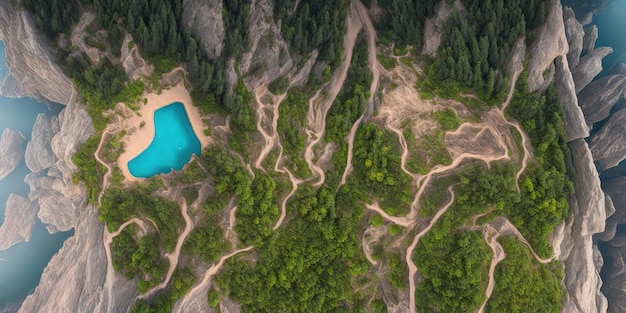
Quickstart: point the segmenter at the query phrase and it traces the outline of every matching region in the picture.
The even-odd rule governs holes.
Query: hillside
[[[65,104],[56,133],[49,134],[56,161],[45,176],[33,178],[30,198],[40,203],[39,219],[60,230],[74,228],[75,234],[50,262],[37,289],[22,304],[19,312],[412,312],[603,312],[617,307],[600,292],[602,259],[592,236],[604,232],[608,207],[587,141],[589,114],[580,109],[578,97],[602,69],[597,65],[609,50],[583,43],[583,23],[557,1],[364,1],[212,0],[70,1],[24,0],[0,5],[0,26],[12,25],[27,29],[35,44],[23,47],[10,32],[0,34],[7,47],[7,58],[24,93]],[[203,150],[181,169],[145,179],[132,176],[127,162],[148,146],[155,132],[153,113],[165,103],[182,102]],[[10,53],[22,48],[44,56],[39,60]],[[51,191],[61,195],[54,203]]]

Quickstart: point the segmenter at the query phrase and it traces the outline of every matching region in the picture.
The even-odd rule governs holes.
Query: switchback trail
[[[307,145],[305,151],[305,159],[312,173],[318,177],[318,181],[312,185],[318,187],[323,184],[325,180],[325,174],[323,170],[315,164],[314,159],[315,155],[314,148],[323,138],[325,131],[327,114],[343,85],[346,78],[348,69],[350,65],[356,38],[362,27],[362,23],[358,22],[358,13],[354,3],[350,3],[350,12],[346,19],[347,29],[343,44],[344,46],[345,56],[340,66],[336,69],[329,82],[312,97],[309,101],[309,109],[307,115],[307,126],[306,130],[307,138]]]
[[[245,248],[236,250],[226,255],[221,257],[218,262],[211,266],[204,275],[202,280],[188,292],[187,292],[183,298],[178,301],[173,311],[174,312],[188,312],[191,307],[197,299],[201,299],[206,302],[206,294],[208,293],[210,286],[211,278],[216,275],[223,265],[226,260],[234,256],[239,253],[251,250],[254,247],[250,246]]]
[[[194,227],[193,222],[190,217],[188,211],[188,206],[184,197],[180,206],[181,210],[185,223],[185,228],[183,232],[179,237],[177,243],[173,252],[165,254],[165,258],[167,258],[170,264],[165,280],[150,290],[143,294],[138,297],[140,299],[144,299],[148,298],[158,291],[161,290],[167,286],[178,264],[183,243],[193,228]],[[191,205],[197,205],[199,199]]]

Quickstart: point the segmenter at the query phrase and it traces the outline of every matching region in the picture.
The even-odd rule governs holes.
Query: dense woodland
[[[182,0],[90,0],[70,1],[22,0],[23,5],[34,14],[36,25],[45,33],[66,71],[80,91],[97,130],[103,130],[108,121],[101,113],[119,102],[138,102],[144,90],[153,88],[161,75],[182,64],[186,69],[194,103],[206,113],[230,116],[232,137],[210,146],[181,171],[124,187],[117,167],[113,172],[119,183],[105,191],[98,207],[110,233],[134,217],[150,222],[145,230],[131,224],[112,240],[113,268],[128,278],[137,280],[140,293],[160,283],[168,269],[164,254],[173,250],[184,225],[178,203],[165,199],[159,191],[174,186],[180,187],[180,201],[195,205],[195,227],[182,246],[183,255],[168,287],[151,299],[137,301],[130,312],[167,312],[200,277],[197,263],[204,269],[234,248],[255,247],[228,260],[215,279],[206,300],[211,307],[217,307],[222,296],[241,304],[243,312],[386,312],[386,305],[375,289],[381,279],[400,291],[407,286],[407,270],[403,255],[378,244],[372,256],[384,264],[385,275],[376,275],[365,258],[360,239],[366,226],[387,227],[384,241],[397,241],[406,246],[417,230],[393,225],[377,214],[365,210],[365,203],[377,202],[389,215],[407,215],[416,191],[411,177],[402,171],[398,137],[376,122],[376,101],[368,102],[372,76],[368,66],[367,44],[363,35],[358,37],[346,79],[327,116],[323,141],[335,147],[325,183],[316,188],[306,181],[286,204],[287,216],[283,225],[274,231],[281,204],[291,187],[286,174],[273,172],[273,164],[264,171],[245,167],[256,128],[253,95],[240,76],[230,87],[226,79],[228,71],[238,71],[238,63],[248,47],[251,0],[224,0],[222,12],[227,34],[223,52],[213,60],[208,57],[199,38],[181,23]],[[518,228],[542,257],[549,257],[552,252],[546,237],[568,213],[567,197],[573,192],[564,161],[568,154],[563,130],[562,109],[552,87],[543,94],[529,94],[525,80],[520,78],[507,114],[520,122],[531,139],[536,158],[521,177],[519,193],[514,179],[518,164],[497,161],[489,166],[468,162],[452,175],[436,177],[421,202],[418,223],[423,226],[448,199],[447,187],[454,184],[455,199],[447,213],[422,238],[412,257],[422,275],[415,293],[419,312],[473,312],[483,302],[492,252],[480,232],[467,230],[471,217],[491,210],[485,221],[504,215]],[[549,1],[463,0],[465,12],[452,14],[445,24],[442,43],[434,59],[422,58],[427,74],[419,79],[433,96],[452,97],[471,92],[492,105],[503,99],[509,85],[504,66],[516,41],[523,37],[530,43],[546,17]],[[303,155],[307,139],[305,130],[310,98],[343,59],[343,40],[350,1],[274,0],[273,11],[292,55],[301,60],[318,48],[317,73],[303,86],[291,87],[286,77],[278,78],[268,88],[275,94],[288,93],[279,107],[277,129],[285,157],[282,162],[297,178],[306,179],[312,175]],[[497,285],[486,307],[487,312],[559,311],[562,294],[560,263],[538,264],[524,245],[512,238],[498,238],[508,255],[496,269]],[[82,12],[90,10],[97,15],[97,27],[107,31],[102,42],[91,43],[118,56],[125,34],[130,33],[142,56],[157,68],[154,77],[132,83],[113,56],[93,65],[85,55],[59,43],[59,38],[66,38]],[[421,48],[424,23],[440,5],[452,5],[452,1],[391,0],[380,4],[383,8],[376,24],[380,44],[394,47],[394,54],[417,53]],[[438,164],[448,164],[452,161],[444,146],[445,132],[457,129],[461,121],[452,108],[432,114],[439,128],[419,139],[405,126],[404,137],[413,152],[421,139],[425,156],[411,156],[406,167],[422,175]],[[73,179],[86,185],[90,203],[97,204],[105,169],[92,157],[101,138],[98,134],[89,139],[72,159],[79,169]],[[353,172],[342,186],[338,186],[348,158],[348,132],[362,114],[367,118],[357,128],[354,143]],[[234,231],[239,239],[235,244],[224,239],[223,218],[236,205]],[[114,137],[105,143],[104,158],[110,161],[119,153],[119,137]],[[387,70],[399,65],[396,59],[379,52],[378,59]],[[210,193],[200,200],[199,186],[209,187]],[[395,88],[381,80],[382,88]]]

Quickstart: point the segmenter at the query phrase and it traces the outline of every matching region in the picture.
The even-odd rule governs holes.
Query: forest
[[[136,301],[130,312],[167,312],[201,277],[200,272],[234,249],[252,246],[251,250],[227,259],[204,300],[216,309],[224,296],[240,304],[243,312],[386,312],[386,299],[375,290],[380,282],[389,284],[398,292],[404,292],[408,282],[404,250],[418,231],[449,198],[448,185],[453,187],[455,200],[409,256],[420,270],[415,294],[418,312],[473,312],[484,301],[492,252],[479,231],[469,230],[469,220],[481,213],[488,222],[501,215],[511,220],[542,258],[553,255],[547,236],[568,214],[568,198],[573,191],[564,160],[569,154],[563,129],[563,112],[553,87],[542,94],[529,93],[525,79],[520,78],[506,115],[520,122],[530,139],[536,155],[516,185],[517,164],[505,160],[491,163],[465,162],[451,175],[433,176],[411,227],[402,227],[365,208],[375,201],[389,216],[406,216],[411,210],[418,183],[402,169],[400,140],[377,115],[383,93],[397,88],[392,78],[384,77],[375,95],[369,94],[372,81],[366,37],[358,35],[345,81],[327,114],[322,142],[333,149],[324,182],[315,187],[309,179],[312,175],[303,153],[307,145],[307,119],[309,101],[344,59],[343,42],[350,1],[274,0],[272,11],[298,71],[310,53],[317,49],[320,54],[306,83],[292,87],[288,76],[278,77],[266,87],[275,95],[287,93],[278,110],[276,125],[285,158],[279,161],[300,181],[295,194],[287,201],[285,223],[274,229],[291,186],[286,173],[274,171],[278,148],[270,152],[263,169],[247,165],[256,152],[255,95],[239,72],[240,59],[249,49],[252,0],[224,0],[221,9],[227,35],[220,55],[209,59],[199,36],[182,24],[182,0],[69,0],[22,0],[22,5],[34,14],[36,26],[44,32],[68,76],[72,78],[86,103],[97,132],[71,159],[78,168],[73,181],[85,183],[90,204],[99,205],[100,217],[111,233],[133,217],[146,221],[146,229],[132,223],[115,237],[111,246],[113,268],[129,279],[135,279],[140,294],[162,282],[169,266],[164,254],[173,250],[185,224],[179,207],[182,201],[193,208],[194,228],[183,243],[181,261],[167,287],[151,299]],[[423,44],[424,23],[441,6],[453,6],[452,0],[393,0],[379,3],[382,7],[375,22],[378,33],[377,61],[388,71],[404,64],[431,95],[426,100],[454,98],[463,93],[475,95],[483,110],[504,100],[509,84],[505,63],[520,38],[531,44],[546,17],[549,1],[531,0],[462,0],[465,11],[452,13],[444,25],[442,40],[435,58],[419,56],[415,59],[422,71],[416,71],[411,60],[391,56],[418,54]],[[231,132],[194,158],[182,171],[125,186],[119,168],[114,168],[114,184],[99,196],[106,169],[93,156],[102,138],[104,159],[113,164],[120,151],[119,134],[100,138],[109,120],[101,112],[114,108],[118,102],[139,103],[145,90],[156,89],[161,74],[183,66],[193,101],[207,117],[228,120]],[[559,311],[562,294],[560,263],[539,264],[520,241],[504,236],[497,239],[509,256],[496,267],[497,284],[485,310],[489,312]],[[401,127],[410,152],[406,168],[423,176],[436,166],[453,162],[445,146],[445,132],[457,129],[468,118],[450,108],[432,110],[433,130],[416,138],[409,120]],[[83,12],[92,10],[96,17],[96,28],[105,30],[104,40],[90,43],[112,53],[93,65],[87,56],[62,41]],[[155,76],[132,82],[117,61],[125,34],[130,34],[144,59],[155,66]],[[382,274],[366,259],[361,240],[367,227],[385,227],[382,242],[396,241],[397,247],[391,250],[379,243],[373,247],[372,257],[383,264]],[[348,160],[348,134],[354,125],[355,133],[351,174],[339,185]],[[175,188],[176,202],[166,199],[162,190]],[[223,221],[234,208],[235,225]],[[236,239],[226,238],[226,226],[231,227]],[[227,77],[231,70],[236,74],[229,84]]]

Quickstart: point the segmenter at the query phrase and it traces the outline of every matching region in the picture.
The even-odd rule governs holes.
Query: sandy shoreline
[[[143,179],[132,176],[128,168],[128,162],[137,156],[149,146],[154,136],[155,131],[154,124],[154,112],[159,109],[175,102],[179,102],[183,103],[194,132],[200,142],[202,150],[212,142],[210,137],[204,135],[204,125],[198,108],[192,105],[192,101],[189,93],[182,82],[167,90],[163,90],[161,94],[152,93],[144,95],[147,100],[146,105],[142,104],[138,114],[133,112],[131,116],[124,118],[120,126],[128,132],[121,141],[125,143],[125,152],[118,157],[117,164],[127,181],[135,181]],[[145,123],[143,127],[140,127],[142,123]]]

